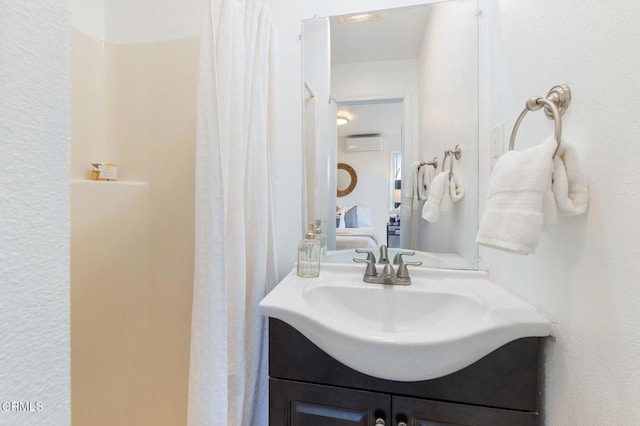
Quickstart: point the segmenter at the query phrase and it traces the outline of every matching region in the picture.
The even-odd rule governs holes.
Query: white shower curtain
[[[277,281],[270,146],[274,138],[273,120],[274,74],[273,30],[268,11],[260,2],[249,0],[207,0],[205,21],[202,29],[199,78],[196,154],[196,246],[189,388],[188,426],[219,425],[239,426],[268,424],[266,328],[256,305]]]

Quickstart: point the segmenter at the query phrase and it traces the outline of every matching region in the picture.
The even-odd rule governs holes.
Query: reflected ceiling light
[[[341,24],[348,24],[364,22],[380,20],[382,18],[381,14],[377,13],[364,13],[360,14],[345,16],[341,17],[337,19],[337,22]]]
[[[349,118],[345,116],[339,115],[341,116],[337,116],[337,125],[339,126],[347,124],[350,122]]]

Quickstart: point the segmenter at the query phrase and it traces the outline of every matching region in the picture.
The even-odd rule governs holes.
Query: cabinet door
[[[269,421],[270,426],[373,426],[377,424],[390,424],[391,397],[385,394],[347,389],[275,379],[270,379],[270,391],[269,402],[270,408]],[[379,419],[385,422],[380,423]]]
[[[394,426],[402,422],[412,426],[535,426],[539,423],[537,413],[526,412],[450,403],[394,396],[392,401]]]

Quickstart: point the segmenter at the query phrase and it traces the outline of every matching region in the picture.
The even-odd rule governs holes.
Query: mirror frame
[[[345,163],[337,163],[337,170],[344,170],[349,173],[351,179],[348,187],[342,190],[337,187],[337,197],[342,197],[347,195],[351,193],[355,188],[357,184],[358,179],[356,171],[349,165]]]

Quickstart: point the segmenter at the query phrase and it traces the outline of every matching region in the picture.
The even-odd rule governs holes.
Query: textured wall
[[[561,2],[551,0],[503,1],[483,0],[482,65],[483,128],[480,133],[486,138],[490,124],[504,121],[509,132],[527,97],[545,94],[554,84],[568,83],[573,91],[573,102],[564,117],[564,140],[575,145],[589,176],[591,204],[588,213],[582,217],[563,218],[555,231],[543,235],[536,254],[528,257],[504,254],[488,249],[481,249],[482,266],[490,270],[495,281],[519,294],[558,321],[558,338],[547,343],[544,407],[547,425],[634,425],[640,423],[640,272],[638,265],[640,230],[637,213],[640,209],[640,170],[637,166],[640,156],[636,100],[640,94],[638,47],[640,43],[640,3],[623,0],[599,1],[570,0]],[[539,113],[529,113],[521,126],[516,143],[518,148],[532,146],[552,133],[552,124]],[[482,200],[487,188],[488,152],[481,153]]]
[[[69,25],[70,18],[69,5],[64,1],[33,0],[28,2],[2,1],[0,23],[0,154],[3,163],[0,169],[0,401],[40,402],[42,411],[17,412],[0,409],[0,425],[64,425],[70,423],[69,342],[69,189],[68,185],[69,117]]]

